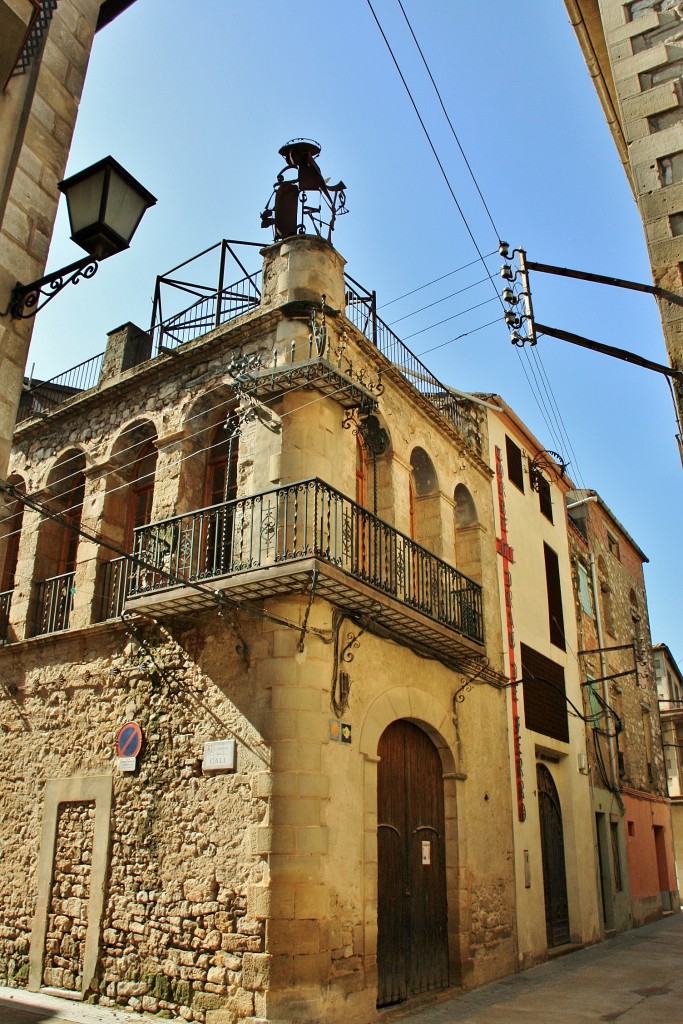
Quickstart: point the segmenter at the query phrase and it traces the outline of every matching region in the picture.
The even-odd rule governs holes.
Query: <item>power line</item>
[[[449,127],[477,191],[488,217],[497,239],[501,239],[501,235],[496,226],[488,206],[469,162],[444,104],[441,95],[424,54],[416,37],[401,0],[397,0],[402,13],[431,82]]]
[[[406,314],[393,321],[388,321],[387,326],[391,327],[396,324],[417,314],[444,302],[477,286],[488,281],[488,278],[482,278],[435,301]]]
[[[479,263],[480,259],[475,259],[454,270],[450,271],[419,286],[393,299],[379,305],[377,309],[383,309],[413,294],[460,272]],[[498,253],[498,249],[494,249],[483,258],[487,259]]]
[[[481,262],[485,269],[502,307],[504,308],[501,297],[485,262],[484,258],[453,188],[414,98],[392,48],[372,5],[371,0],[366,0],[373,17],[405,89],[435,159],[457,210]]]
[[[459,203],[446,172],[395,55],[386,35],[372,6],[371,0],[367,0],[368,5],[402,82],[460,216],[467,230],[494,289],[497,299],[503,304],[501,296],[482,255],[469,224]],[[499,241],[501,237],[479,185],[449,116],[432,72],[401,2],[398,0],[402,13],[429,77],[449,126],[496,235]],[[554,415],[552,408],[552,402],[558,408],[548,377],[544,370],[546,382],[538,380],[534,366],[529,362],[529,369],[536,383],[537,393],[532,392],[552,437],[560,450],[564,449],[564,444],[561,440],[561,429],[559,435],[550,425]],[[543,397],[544,390],[552,395],[552,400],[549,408],[543,409],[546,403]],[[531,388],[531,381],[525,370],[528,383]],[[537,354],[536,359],[540,363],[542,358]]]

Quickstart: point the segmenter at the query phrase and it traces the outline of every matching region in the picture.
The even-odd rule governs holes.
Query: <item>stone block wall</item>
[[[63,178],[100,7],[100,0],[61,0],[54,11],[43,49],[26,75],[11,79],[0,98],[0,301],[0,309],[7,309],[11,291],[17,281],[28,283],[43,276],[59,198],[57,182]],[[8,317],[0,319],[0,374],[4,384],[0,398],[0,476],[4,479],[32,330],[32,320],[12,320]]]

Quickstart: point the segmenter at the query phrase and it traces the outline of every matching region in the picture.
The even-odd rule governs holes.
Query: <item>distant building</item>
[[[585,883],[595,873],[589,781],[585,772],[586,742],[583,723],[571,710],[581,705],[580,672],[575,654],[577,646],[565,500],[570,483],[533,434],[498,395],[487,396],[490,460],[495,472],[496,545],[508,691],[509,736],[515,846],[515,888],[518,958],[521,967],[540,961],[555,947],[587,944],[600,939],[597,887]]]
[[[564,0],[566,6],[642,218],[654,284],[683,298],[683,118],[681,76],[683,69],[680,4],[673,0]],[[660,299],[659,306],[671,366],[683,370],[683,305]],[[681,423],[683,404],[683,387],[674,383],[678,414],[678,441],[682,456]]]
[[[661,643],[654,646],[654,666],[658,697],[668,790],[671,803],[671,813],[679,890],[683,876],[683,676],[670,650],[666,644]]]
[[[579,703],[586,717],[588,768],[591,778],[599,887],[605,932],[640,925],[678,907],[678,890],[675,876],[671,817],[667,796],[643,566],[647,558],[594,490],[573,490],[566,495],[570,527],[570,543],[575,590],[583,700]]]

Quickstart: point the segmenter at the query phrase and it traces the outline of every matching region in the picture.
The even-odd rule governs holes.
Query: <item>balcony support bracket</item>
[[[481,662],[478,671],[472,676],[466,679],[454,693],[453,698],[453,709],[455,715],[456,709],[456,704],[464,702],[466,693],[470,692],[474,684],[484,673],[489,666],[491,660],[486,656],[481,656]]]
[[[249,647],[240,629],[235,611],[226,607],[223,601],[219,599],[219,614],[222,619],[227,622],[231,630],[237,641],[236,651],[243,659],[248,669],[250,664],[249,655]],[[222,596],[217,594],[216,597],[219,598]]]
[[[315,594],[318,578],[318,570],[315,568],[311,574],[311,581],[309,591],[309,600],[305,611],[300,633],[297,649],[299,653],[304,653],[305,642],[305,638],[307,631],[307,626],[310,613],[315,598]]]

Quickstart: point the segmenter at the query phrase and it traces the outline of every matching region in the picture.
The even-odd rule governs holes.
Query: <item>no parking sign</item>
[[[141,727],[135,722],[127,722],[120,727],[117,733],[115,746],[119,769],[123,772],[130,772],[135,770],[137,757],[141,749],[143,739]]]

